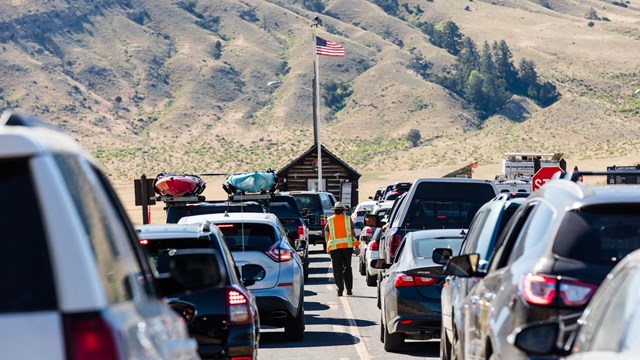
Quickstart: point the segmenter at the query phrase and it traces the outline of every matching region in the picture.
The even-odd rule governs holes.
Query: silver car
[[[183,217],[179,222],[183,224],[207,222],[214,224],[220,229],[239,269],[248,264],[256,264],[261,266],[267,271],[263,279],[248,287],[257,300],[261,324],[284,328],[287,339],[294,341],[299,341],[303,339],[305,326],[304,319],[304,276],[302,260],[289,243],[286,231],[276,216],[270,213],[227,213]]]

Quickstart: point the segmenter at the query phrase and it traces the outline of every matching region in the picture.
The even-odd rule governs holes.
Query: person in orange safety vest
[[[337,295],[341,297],[346,286],[347,295],[352,295],[353,279],[351,263],[354,247],[359,247],[359,241],[357,240],[353,231],[353,224],[350,216],[344,213],[345,209],[341,202],[337,202],[334,207],[334,215],[328,218],[325,227],[325,238],[327,242],[327,252],[330,254],[335,282],[338,288]]]

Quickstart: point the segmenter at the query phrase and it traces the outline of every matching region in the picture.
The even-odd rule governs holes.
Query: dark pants
[[[335,282],[338,288],[338,292],[342,293],[346,286],[348,292],[352,290],[353,284],[353,279],[351,263],[353,251],[353,248],[334,249],[330,252]]]

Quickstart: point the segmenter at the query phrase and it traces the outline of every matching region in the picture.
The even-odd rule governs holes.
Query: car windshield
[[[234,251],[243,250],[248,250],[266,252],[276,241],[275,229],[271,225],[259,223],[246,223],[216,224],[220,229],[224,236],[224,239],[230,250]]]
[[[422,182],[418,186],[410,204],[407,215],[402,226],[411,229],[468,228],[470,222],[477,211],[484,203],[495,197],[495,192],[491,184],[456,182]]]
[[[448,248],[452,249],[452,254],[458,254],[460,250],[462,243],[463,238],[457,237],[453,238],[445,237],[440,238],[432,238],[414,239],[413,244],[414,255],[418,258],[432,259],[433,250],[437,248]]]
[[[294,196],[299,208],[302,209],[319,209],[321,206],[317,195],[311,194],[296,194]]]
[[[274,214],[279,218],[293,218],[298,217],[301,215],[295,213],[289,204],[285,203],[271,203],[269,206],[269,211]]]
[[[561,225],[561,229],[568,229],[564,231],[559,231],[554,243],[553,251],[556,255],[589,263],[613,266],[629,253],[640,248],[640,204],[613,204],[587,207],[567,213]]]

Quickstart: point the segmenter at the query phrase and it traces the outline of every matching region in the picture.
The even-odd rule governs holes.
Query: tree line
[[[480,51],[472,39],[463,35],[456,24],[451,21],[444,21],[435,25],[427,23],[417,23],[418,27],[430,37],[430,41],[435,45],[444,49],[451,54],[456,56],[456,62],[445,70],[442,74],[432,75],[430,79],[470,102],[483,118],[493,115],[504,106],[514,93],[531,98],[541,106],[546,107],[557,101],[560,95],[555,85],[547,81],[542,82],[538,76],[535,63],[531,60],[521,59],[517,68],[513,62],[511,51],[504,40],[490,44],[485,41]]]

